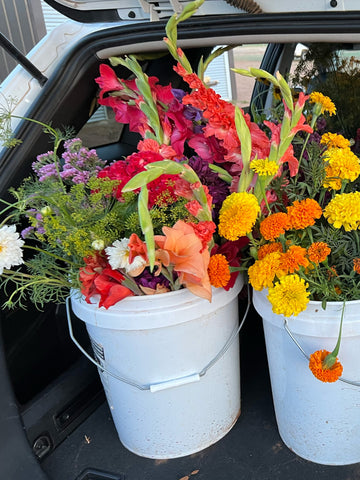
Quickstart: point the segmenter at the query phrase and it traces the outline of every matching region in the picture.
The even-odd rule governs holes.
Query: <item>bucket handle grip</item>
[[[248,291],[248,300],[245,312],[239,326],[235,328],[222,348],[204,368],[200,372],[162,382],[151,384],[142,384],[134,380],[125,377],[109,370],[95,360],[81,345],[75,337],[73,330],[71,316],[70,297],[66,297],[66,309],[68,326],[70,337],[73,342],[89,361],[94,364],[97,368],[116,379],[143,391],[148,390],[153,393],[173,387],[195,382],[200,380],[201,377],[205,375],[210,368],[215,365],[218,360],[226,353],[239,333],[247,317],[250,306],[250,296]]]
[[[295,344],[296,345],[307,360],[310,360],[310,357],[306,353],[298,341],[290,330],[288,324],[287,319],[284,319],[284,326],[285,330]],[[341,377],[338,380],[351,385],[359,387],[360,386],[360,382],[351,380]]]

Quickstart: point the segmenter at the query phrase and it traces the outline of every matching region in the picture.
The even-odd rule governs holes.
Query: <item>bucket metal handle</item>
[[[306,353],[298,341],[294,336],[290,330],[289,328],[287,319],[284,319],[284,326],[285,330],[295,344],[299,349],[304,356],[309,362],[310,358]],[[341,377],[338,380],[351,385],[356,386],[360,386],[360,382],[351,380]]]
[[[250,296],[248,291],[248,300],[245,312],[239,325],[235,328],[226,342],[219,352],[209,362],[200,372],[173,379],[167,380],[166,381],[152,384],[143,384],[118,374],[106,368],[95,360],[81,345],[75,337],[72,326],[71,316],[70,297],[66,297],[66,309],[68,325],[70,337],[74,343],[87,359],[93,363],[97,368],[118,380],[134,387],[140,390],[149,390],[150,392],[154,392],[198,381],[206,374],[208,370],[216,364],[218,360],[220,360],[230,347],[242,328],[248,314],[250,306]]]

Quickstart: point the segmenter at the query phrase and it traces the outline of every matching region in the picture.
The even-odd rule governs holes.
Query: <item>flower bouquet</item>
[[[355,141],[346,139],[340,132],[326,130],[326,119],[336,114],[336,107],[330,98],[319,92],[310,93],[294,92],[280,75],[274,77],[263,70],[237,71],[267,83],[281,100],[268,115],[264,114],[259,120],[264,130],[272,133],[271,147],[265,158],[250,156],[248,165],[244,162],[239,184],[248,197],[257,200],[257,213],[253,207],[245,209],[244,214],[249,219],[254,212],[253,223],[247,234],[250,240],[249,248],[252,259],[248,268],[248,279],[253,288],[253,302],[263,321],[275,410],[281,437],[291,449],[304,458],[319,463],[341,465],[360,461],[356,447],[359,438],[344,432],[344,425],[360,422],[358,410],[354,407],[358,393],[357,356],[360,337],[360,325],[357,314],[360,291],[360,248],[358,228],[360,224],[359,189],[360,161],[351,148]],[[336,404],[338,408],[335,415],[332,406]],[[344,388],[344,384],[350,384],[353,388]],[[304,356],[310,369],[305,368]]]

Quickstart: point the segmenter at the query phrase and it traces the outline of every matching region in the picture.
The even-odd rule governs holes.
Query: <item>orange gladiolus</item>
[[[180,219],[173,227],[163,227],[164,236],[158,235],[155,236],[155,242],[161,249],[167,252],[170,261],[174,266],[174,270],[178,273],[180,282],[196,295],[211,301],[211,287],[207,270],[209,262],[210,256],[208,249],[202,250],[202,243],[200,239],[196,234],[193,227]]]

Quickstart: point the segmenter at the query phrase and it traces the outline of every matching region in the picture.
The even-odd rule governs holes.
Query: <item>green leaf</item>
[[[232,71],[236,73],[241,74],[241,75],[253,78],[254,76],[249,70],[243,69],[231,68]]]
[[[239,107],[235,107],[235,120],[236,130],[240,140],[241,144],[241,152],[244,168],[246,171],[249,167],[252,147],[251,136],[249,129],[247,125],[244,117]]]
[[[288,84],[284,78],[280,73],[281,72],[276,72],[276,74],[279,85],[282,95],[283,98],[286,104],[290,111],[294,111],[294,104],[292,95],[291,90]]]
[[[224,169],[218,166],[213,164],[209,164],[209,168],[213,171],[217,173],[221,179],[229,184],[231,184],[233,178],[231,174],[230,174]]]
[[[153,162],[148,164],[144,167],[149,171],[155,169],[161,169],[162,173],[165,174],[174,174],[172,175],[180,174],[184,171],[184,167],[180,164],[171,160],[161,160],[163,161]]]
[[[203,81],[204,79],[204,75],[205,69],[204,64],[203,57],[201,57],[198,64],[197,74],[199,78]]]
[[[122,188],[122,192],[127,192],[132,191],[147,185],[147,184],[156,179],[164,172],[161,168],[152,168],[154,169],[144,171],[139,173],[129,180],[126,185]]]
[[[251,68],[249,70],[252,75],[257,78],[264,78],[270,81],[273,85],[278,87],[280,86],[278,80],[272,75],[266,71],[261,69]]]
[[[204,2],[206,0],[196,0],[192,2],[187,4],[183,9],[181,13],[177,18],[178,18],[178,22],[177,23],[184,21],[192,16],[200,7]]]
[[[212,61],[226,52],[234,48],[235,47],[231,45],[229,46],[219,47],[212,52],[206,59],[203,66],[203,73],[205,72],[209,65]]]
[[[138,209],[140,225],[144,236],[147,247],[148,253],[148,257],[151,271],[154,267],[155,261],[155,244],[153,227],[151,218],[150,213],[148,207],[148,190],[145,184],[141,189],[138,199]]]

